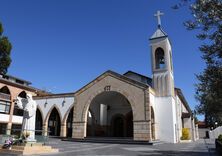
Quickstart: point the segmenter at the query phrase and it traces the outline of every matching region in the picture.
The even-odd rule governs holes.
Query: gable
[[[149,86],[143,83],[136,81],[125,76],[117,73],[110,70],[109,70],[105,72],[89,83],[74,93],[76,95],[81,94],[79,93],[83,92],[94,85],[108,76],[109,76],[123,82],[136,87],[142,89],[147,89]]]

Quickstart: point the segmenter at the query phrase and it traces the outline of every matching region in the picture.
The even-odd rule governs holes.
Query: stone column
[[[78,122],[73,122],[72,128],[73,126],[72,138],[83,139],[85,136],[86,138],[86,122],[80,122],[82,121]]]
[[[134,140],[149,141],[151,141],[152,140],[151,135],[151,130],[149,129],[151,129],[150,125],[151,127],[150,121],[135,121],[134,119]]]
[[[42,135],[44,136],[48,136],[48,124],[43,124],[43,130]]]
[[[67,131],[67,129],[66,124],[62,124],[61,126],[61,130],[60,135],[62,137],[66,137],[67,133],[66,135]]]
[[[7,135],[11,135],[11,133],[12,123],[10,121],[7,125],[6,133]]]
[[[6,135],[7,133],[7,135],[11,135],[12,121],[14,111],[15,103],[14,104],[13,99],[17,98],[16,97],[16,94],[15,96],[12,92],[10,101],[11,103],[9,117],[9,121],[7,125]]]

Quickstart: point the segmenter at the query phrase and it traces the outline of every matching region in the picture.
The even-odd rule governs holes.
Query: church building
[[[181,141],[182,131],[183,127],[189,129],[191,140],[195,141],[198,135],[191,110],[181,90],[174,86],[174,79],[171,44],[167,34],[163,30],[161,26],[160,19],[161,12],[157,12],[158,21],[158,25],[156,30],[149,40],[151,51],[152,78],[142,75],[133,71],[129,71],[123,74],[120,74],[110,70],[106,71],[90,82],[78,90],[72,93],[53,94],[42,91],[29,86],[29,82],[22,80],[20,83],[4,78],[8,76],[0,77],[0,134],[6,133],[10,134],[14,133],[13,126],[18,130],[22,121],[17,114],[14,113],[16,108],[13,101],[17,95],[25,98],[25,94],[30,93],[34,94],[34,99],[37,103],[36,122],[36,130],[40,130],[42,135],[47,135],[65,137],[70,137],[78,139],[83,139],[87,137],[128,138],[140,141],[148,141],[152,142],[157,140],[167,142],[176,143]]]

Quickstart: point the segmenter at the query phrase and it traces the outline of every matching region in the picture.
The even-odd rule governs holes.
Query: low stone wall
[[[202,139],[207,137],[206,134],[208,130],[209,132],[209,129],[207,128],[199,128],[198,131],[199,134],[199,138],[203,138]]]
[[[222,134],[222,126],[221,126],[219,127],[218,127],[215,129],[211,131],[209,131],[209,135],[210,139],[217,139],[220,134]]]

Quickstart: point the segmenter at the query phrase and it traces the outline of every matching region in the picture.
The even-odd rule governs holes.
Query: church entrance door
[[[116,137],[124,137],[124,128],[125,130],[124,122],[124,118],[120,116],[118,116],[114,118],[113,121],[112,125],[113,129],[113,136]]]
[[[60,130],[61,122],[59,114],[56,108],[53,108],[52,112],[51,113],[48,121],[48,125],[49,135],[54,136],[60,136]]]
[[[41,113],[39,109],[37,107],[36,116],[36,120],[35,127],[36,131],[35,134],[38,135],[42,135],[42,129],[43,121]]]

